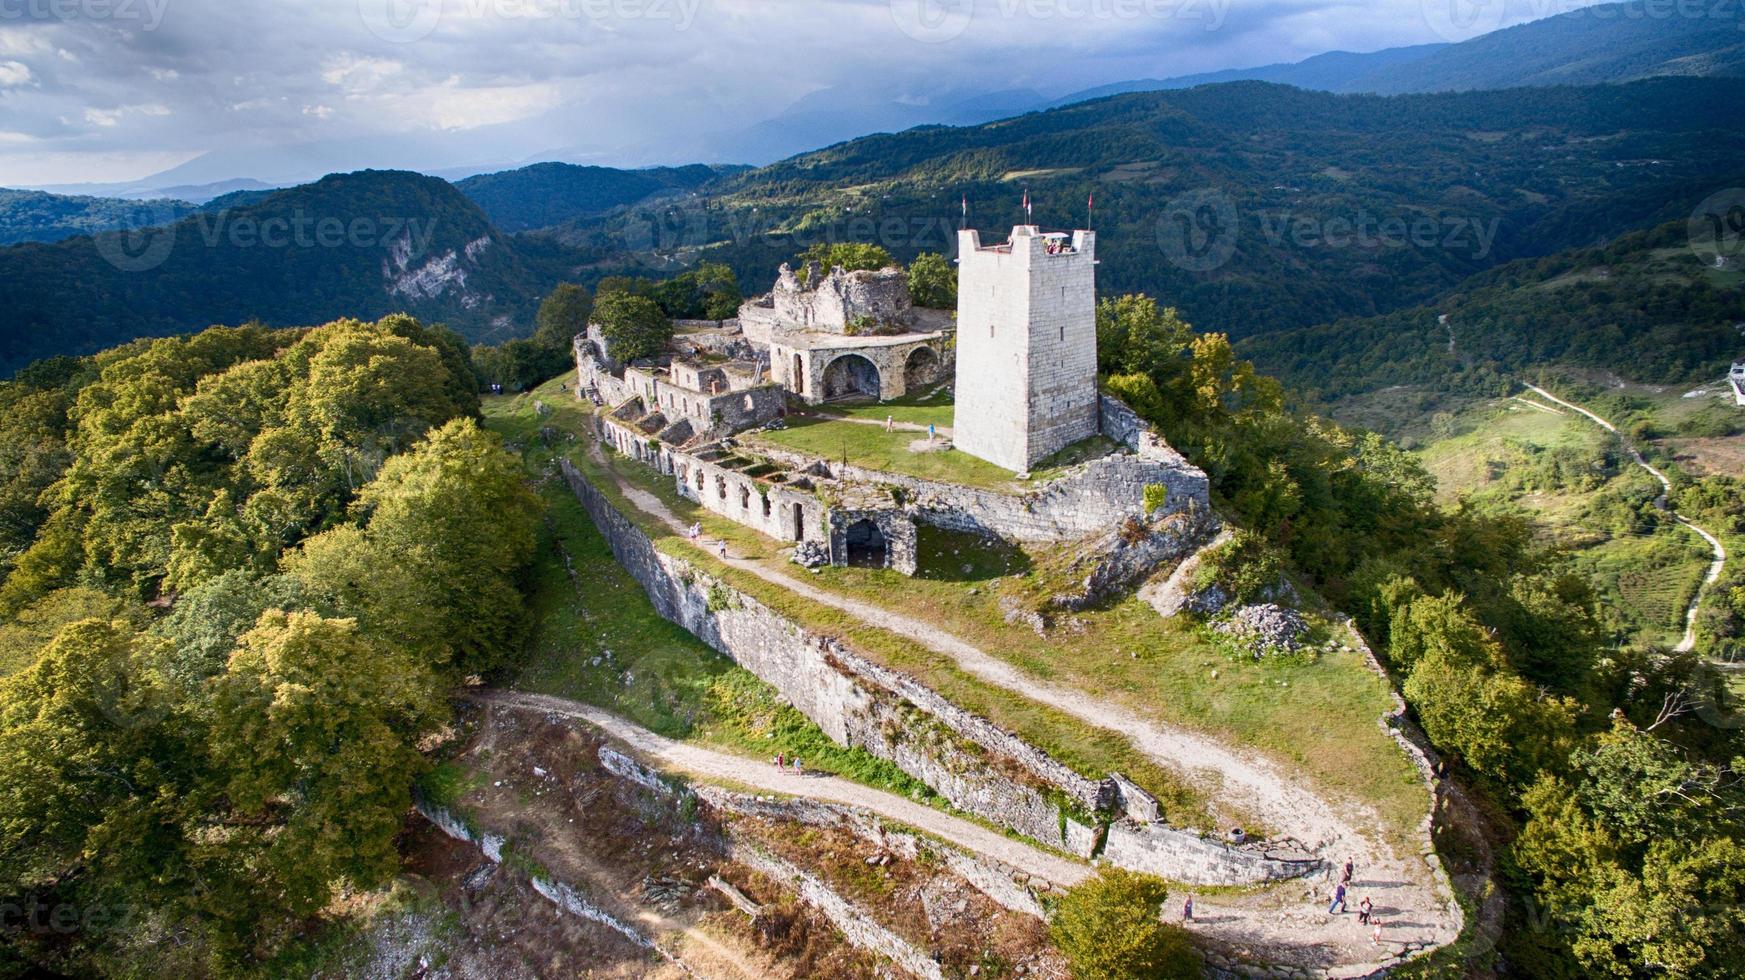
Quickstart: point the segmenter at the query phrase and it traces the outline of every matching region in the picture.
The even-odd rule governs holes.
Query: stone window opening
[[[696,475],[696,487],[699,493],[703,492],[705,485],[705,474],[700,468]]]
[[[769,497],[767,493],[761,495],[762,503],[762,510],[764,518],[770,518],[772,511],[772,505]]]
[[[794,529],[795,539],[797,542],[806,540],[805,533],[805,518],[803,505],[796,502],[793,506]]]
[[[749,488],[742,486],[740,490],[741,509],[749,509],[750,492]]]
[[[724,476],[717,476],[717,487],[719,500],[727,500],[727,484]]]

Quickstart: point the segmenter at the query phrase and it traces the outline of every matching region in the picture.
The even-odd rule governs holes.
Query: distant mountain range
[[[374,318],[399,310],[449,325],[471,339],[500,340],[530,333],[532,308],[568,270],[566,253],[550,243],[521,243],[495,228],[482,210],[447,181],[409,172],[363,171],[271,193],[263,199],[218,211],[196,213],[164,226],[138,233],[116,232],[0,248],[0,309],[7,311],[0,337],[0,376],[44,355],[90,353],[137,337],[161,335],[256,320],[272,325],[313,325],[343,316]]]
[[[1701,4],[1700,16],[1687,16],[1669,4],[1632,2],[1598,5],[1504,29],[1454,44],[1430,44],[1391,48],[1369,53],[1331,52],[1297,62],[1158,79],[1125,81],[1076,92],[1053,101],[1054,106],[1130,92],[1163,90],[1252,79],[1340,93],[1403,94],[1552,85],[1620,83],[1658,76],[1745,77],[1745,18],[1737,4]]]

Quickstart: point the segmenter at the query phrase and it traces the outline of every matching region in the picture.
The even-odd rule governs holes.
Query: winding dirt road
[[[1681,653],[1693,650],[1695,643],[1695,621],[1704,595],[1722,576],[1728,556],[1723,543],[1713,534],[1677,513],[1670,500],[1671,483],[1664,473],[1649,463],[1610,421],[1587,409],[1564,400],[1535,385],[1523,385],[1545,399],[1581,414],[1618,437],[1635,463],[1654,477],[1664,487],[1656,505],[1706,541],[1710,547],[1713,558],[1705,578],[1686,612],[1684,635],[1674,651]]]

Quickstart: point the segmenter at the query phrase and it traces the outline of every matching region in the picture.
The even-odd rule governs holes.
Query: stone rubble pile
[[[1308,625],[1301,615],[1294,610],[1272,603],[1265,603],[1239,607],[1228,618],[1214,625],[1214,629],[1233,640],[1257,659],[1275,655],[1293,653],[1301,649],[1308,630]]]

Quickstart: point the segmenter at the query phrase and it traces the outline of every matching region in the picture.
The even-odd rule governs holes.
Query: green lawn
[[[747,433],[739,438],[752,445],[770,445],[856,466],[924,479],[1017,492],[1025,487],[1012,472],[954,449],[918,452],[910,450],[911,443],[926,439],[925,434],[902,430],[887,432],[881,426],[813,417],[790,417],[785,429]]]
[[[883,423],[888,416],[899,422],[924,426],[930,424],[945,428],[953,425],[954,410],[952,394],[948,388],[940,386],[918,395],[911,395],[881,403],[857,404],[834,404],[817,407],[817,411],[827,414],[868,420]]]

